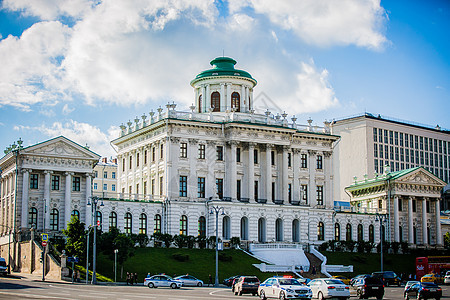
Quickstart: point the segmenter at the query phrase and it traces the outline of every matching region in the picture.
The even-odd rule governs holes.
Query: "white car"
[[[450,284],[450,271],[447,271],[445,276],[444,279],[444,284]]]
[[[349,286],[345,284],[341,281],[337,279],[319,278],[320,279],[315,279],[311,281],[308,285],[312,290],[313,298],[317,298],[320,300],[330,298],[349,299],[350,293]]]
[[[198,279],[193,276],[189,275],[181,275],[183,276],[178,276],[174,278],[174,279],[179,281],[183,283],[181,284],[184,286],[197,286],[199,287],[203,285],[204,284],[202,280]]]
[[[258,294],[262,300],[269,298],[286,299],[311,299],[312,295],[311,289],[307,286],[299,282],[297,279],[285,277],[270,277],[260,284],[258,290]]]
[[[179,288],[182,286],[182,282],[177,280],[172,279],[170,276],[164,275],[156,275],[149,277],[145,278],[144,282],[144,286],[148,286],[150,288],[165,287],[169,287],[173,289]]]

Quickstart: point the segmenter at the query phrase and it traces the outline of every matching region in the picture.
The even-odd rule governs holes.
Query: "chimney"
[[[113,161],[114,164],[117,164],[117,158],[114,158]]]
[[[107,159],[105,156],[103,159],[102,157],[102,162],[106,164],[107,163]]]

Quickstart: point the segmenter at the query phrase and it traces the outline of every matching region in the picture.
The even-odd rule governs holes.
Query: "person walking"
[[[128,273],[127,271],[126,278],[126,284],[129,285],[130,277],[129,271]]]
[[[133,272],[130,272],[130,284],[133,285],[134,281],[134,276]]]
[[[136,284],[137,286],[138,282],[138,275],[136,271],[134,274],[135,285]]]
[[[208,280],[208,286],[212,285],[213,284],[212,279],[212,277],[210,273],[209,276],[209,280],[208,278],[209,282]]]

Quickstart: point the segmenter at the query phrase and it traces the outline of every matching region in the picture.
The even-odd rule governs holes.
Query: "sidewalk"
[[[11,278],[15,278],[27,281],[42,281],[42,274],[35,274],[16,272],[11,272],[11,274],[7,277]],[[63,280],[53,279],[47,279],[46,277],[45,282],[58,283],[72,283]]]

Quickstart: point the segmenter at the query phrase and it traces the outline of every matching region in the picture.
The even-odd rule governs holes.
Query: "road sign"
[[[77,263],[79,262],[79,258],[77,257],[68,257],[67,260],[67,262]]]
[[[42,233],[42,241],[46,241],[47,243],[48,239],[48,234],[44,233]]]
[[[44,241],[42,241],[42,246],[45,247],[47,246],[47,241],[42,240]]]

